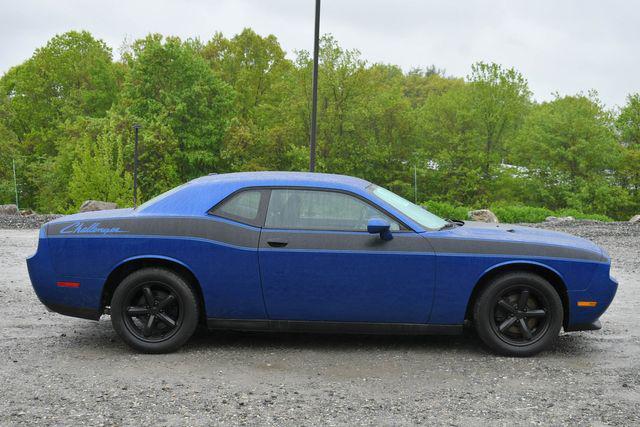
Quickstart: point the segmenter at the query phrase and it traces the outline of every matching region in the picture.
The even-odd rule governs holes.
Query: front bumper
[[[618,281],[610,275],[610,266],[607,264],[602,264],[596,270],[591,281],[590,285],[587,289],[578,291],[571,291],[568,293],[569,301],[569,316],[563,328],[567,332],[575,331],[594,330],[601,329],[602,325],[599,319],[608,308],[615,297],[618,287]],[[597,303],[595,307],[577,305],[581,301],[589,301]]]

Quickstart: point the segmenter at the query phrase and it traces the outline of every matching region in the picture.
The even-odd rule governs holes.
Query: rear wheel
[[[563,322],[563,309],[561,300],[555,289],[548,281],[537,275],[525,272],[516,272],[503,275],[495,279],[483,290],[474,307],[474,322],[478,335],[489,348],[500,354],[512,356],[528,356],[536,354],[550,347],[556,340]]]
[[[183,278],[170,270],[159,268],[145,268],[129,275],[121,282],[114,293],[111,303],[111,318],[114,329],[125,342],[136,350],[147,353],[164,353],[174,351],[184,344],[193,335],[198,323],[198,306],[196,297],[191,287]]]

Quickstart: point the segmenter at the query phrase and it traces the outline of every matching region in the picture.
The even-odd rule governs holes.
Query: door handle
[[[269,246],[278,248],[279,247],[283,247],[287,246],[288,242],[284,240],[280,239],[270,239],[272,240],[268,240],[267,243]]]

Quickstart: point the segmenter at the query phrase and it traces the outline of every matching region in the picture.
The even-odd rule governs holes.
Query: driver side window
[[[384,219],[390,223],[392,231],[400,230],[400,224],[365,202],[347,194],[330,191],[289,189],[272,189],[265,225],[266,228],[319,230],[348,231],[366,231],[368,221],[373,218]]]

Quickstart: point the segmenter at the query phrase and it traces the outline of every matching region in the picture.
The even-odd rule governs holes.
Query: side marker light
[[[80,283],[78,282],[72,282],[60,281],[55,284],[59,287],[74,288],[76,288],[80,287]]]
[[[595,307],[597,306],[597,302],[595,301],[578,301],[577,304],[577,306],[582,307]]]

